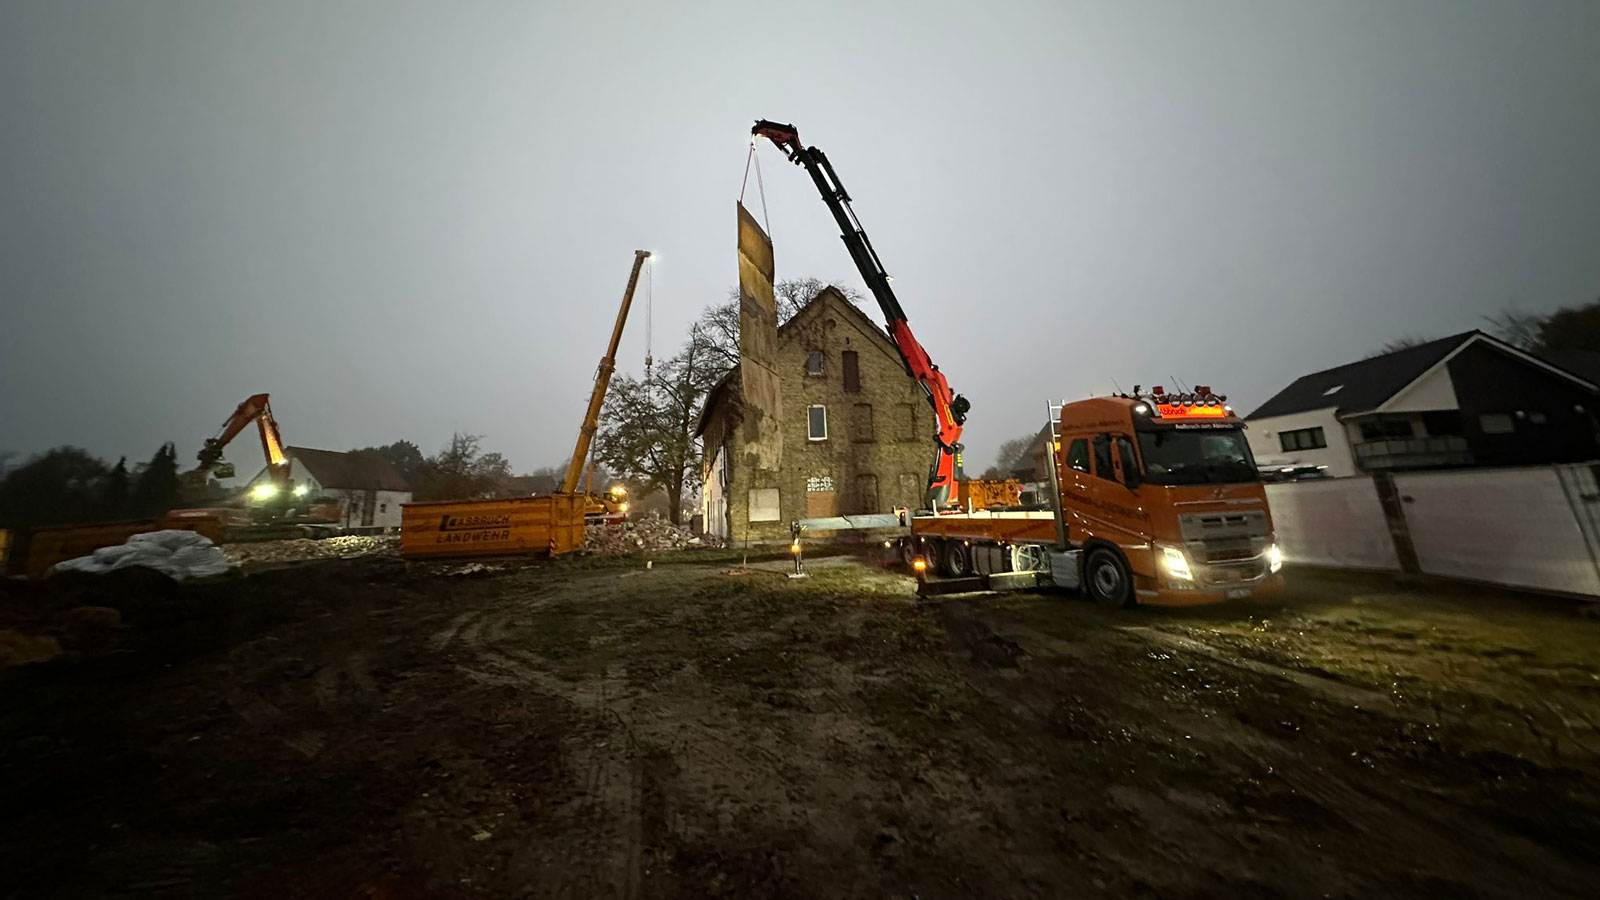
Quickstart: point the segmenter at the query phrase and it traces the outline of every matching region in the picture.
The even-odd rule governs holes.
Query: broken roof
[[[886,329],[871,319],[869,315],[846,297],[834,285],[827,285],[777,329],[780,341],[789,335],[790,326],[798,322],[830,296],[838,300],[838,304],[860,319],[867,333],[874,335],[879,339],[883,349],[898,360],[898,349],[889,337]],[[698,418],[694,435],[700,438],[708,426],[712,412],[732,396],[737,396],[740,387],[739,368],[736,364],[720,378],[707,394]]]
[[[388,460],[374,454],[330,451],[290,446],[285,452],[296,464],[302,466],[324,489],[365,490],[380,490],[406,492],[413,490],[398,469]]]

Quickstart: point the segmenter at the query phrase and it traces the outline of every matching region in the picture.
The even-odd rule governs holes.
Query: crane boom
[[[289,469],[278,425],[271,411],[268,394],[262,393],[247,397],[225,421],[216,436],[206,440],[198,455],[201,471],[209,470],[221,461],[223,450],[240,432],[254,422],[258,425],[263,451],[271,478],[281,486],[287,482]]]
[[[898,349],[907,372],[925,390],[936,417],[936,453],[924,499],[929,509],[940,510],[949,503],[959,474],[957,465],[962,429],[970,405],[964,396],[953,394],[946,379],[914,335],[877,254],[849,203],[851,199],[822,150],[802,145],[796,127],[759,119],[752,129],[752,135],[765,137],[785,152],[790,161],[806,169],[841,230],[841,236],[857,268],[885,316],[887,332]]]
[[[615,365],[615,358],[642,266],[651,255],[649,251],[637,250],[631,271],[606,352],[599,364],[592,393],[575,449],[571,458],[562,491],[570,494],[577,490],[592,440],[598,426],[598,417]]]

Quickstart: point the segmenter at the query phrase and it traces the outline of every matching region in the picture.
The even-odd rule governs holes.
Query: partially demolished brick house
[[[781,328],[758,304],[744,303],[741,318],[741,362],[709,394],[697,426],[705,448],[701,511],[707,536],[734,543],[787,539],[791,520],[889,512],[896,506],[918,507],[933,454],[934,417],[922,391],[908,375],[886,331],[831,286],[818,294]],[[776,396],[758,406],[746,396],[745,385],[753,368],[758,381],[770,372],[776,383]]]

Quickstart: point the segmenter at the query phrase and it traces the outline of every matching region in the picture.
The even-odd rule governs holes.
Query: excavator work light
[[[296,486],[293,490],[293,495],[297,497],[305,497],[309,491],[309,487],[303,484]]]
[[[258,501],[263,501],[268,500],[275,496],[279,490],[276,485],[269,483],[262,483],[254,487],[251,492],[252,498]]]

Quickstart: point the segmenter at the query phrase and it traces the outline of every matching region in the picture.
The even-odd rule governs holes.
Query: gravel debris
[[[400,553],[400,538],[396,536],[343,536],[317,540],[300,539],[222,544],[221,548],[231,562],[237,564],[291,562],[303,560],[334,558],[352,558],[366,556],[381,556],[398,557]]]

